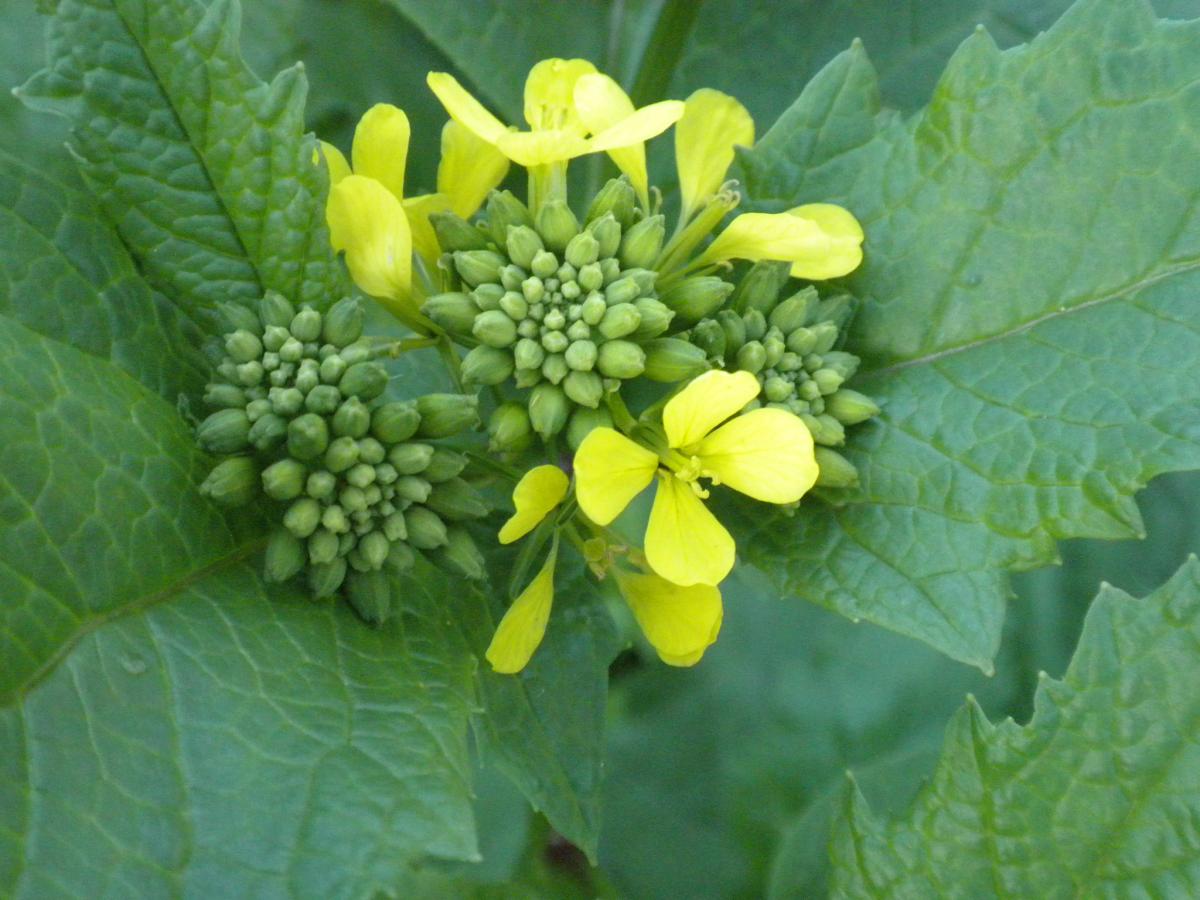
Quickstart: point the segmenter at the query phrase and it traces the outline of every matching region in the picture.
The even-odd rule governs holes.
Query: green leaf
[[[776,210],[815,199],[844,204],[862,220],[867,234],[867,261],[846,283],[865,302],[850,343],[866,360],[857,385],[883,402],[880,421],[857,430],[847,450],[864,477],[854,503],[837,509],[808,505],[789,526],[762,516],[743,517],[741,547],[790,592],[912,636],[987,670],[998,643],[1006,590],[1005,569],[1024,569],[1053,560],[1055,539],[1077,536],[1117,538],[1141,533],[1132,493],[1156,473],[1200,466],[1200,411],[1193,386],[1200,375],[1200,342],[1194,297],[1200,286],[1200,230],[1190,185],[1199,148],[1200,95],[1188,88],[1200,77],[1200,23],[1157,23],[1142,3],[1086,0],[1031,46],[1000,53],[982,31],[960,48],[927,109],[909,122],[879,109],[876,77],[859,46],[838,57],[743,161],[748,189],[757,206]]]
[[[173,403],[181,394],[197,396],[207,378],[209,367],[199,350],[202,330],[162,296],[154,294],[141,278],[127,252],[94,200],[68,171],[60,174],[58,181],[0,150],[0,246],[4,247],[5,266],[0,275],[0,315],[8,315],[34,331],[110,361]]]
[[[322,305],[348,292],[348,280],[329,247],[323,208],[327,181],[323,166],[314,165],[315,140],[302,132],[306,83],[301,66],[283,71],[268,86],[253,75],[243,62],[237,45],[240,11],[236,0],[218,0],[207,7],[196,0],[61,0],[48,26],[49,67],[34,77],[21,93],[30,103],[73,119],[72,144],[85,176],[153,286],[186,307],[209,307],[221,300],[253,298],[272,288],[294,299]]]
[[[499,675],[482,662],[478,676],[478,693],[484,707],[474,726],[484,757],[511,778],[536,809],[541,810],[555,829],[595,861],[600,828],[604,765],[604,736],[608,689],[608,667],[619,647],[614,625],[594,583],[589,583],[582,570],[570,573],[571,564],[560,556],[553,611],[544,640],[527,667],[518,675]],[[460,616],[474,650],[482,659],[503,609],[499,601],[489,605],[480,596]]]
[[[1038,690],[1032,722],[1023,728],[1010,721],[992,724],[972,702],[952,720],[937,773],[906,816],[894,822],[878,822],[852,787],[831,845],[834,896],[909,897],[1098,896],[1136,889],[1149,895],[1190,896],[1200,889],[1200,842],[1193,825],[1200,811],[1194,779],[1200,760],[1200,704],[1193,686],[1200,675],[1200,564],[1193,558],[1159,591],[1140,601],[1113,588],[1103,588],[1090,611],[1076,655],[1062,682],[1045,679]]]

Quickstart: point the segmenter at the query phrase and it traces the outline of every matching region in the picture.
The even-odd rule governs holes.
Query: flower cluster
[[[280,294],[267,294],[256,309],[229,303],[222,311],[231,328],[220,347],[215,380],[208,385],[204,401],[216,409],[197,427],[197,441],[203,449],[223,457],[201,486],[201,491],[226,506],[241,506],[265,496],[279,504],[281,523],[269,539],[266,556],[266,578],[282,582],[306,569],[310,588],[316,597],[333,595],[345,582],[351,603],[371,622],[386,618],[391,596],[382,570],[404,571],[414,563],[414,551],[425,551],[460,575],[483,577],[482,557],[460,522],[486,515],[489,509],[460,475],[467,461],[461,454],[428,442],[453,435],[477,423],[477,398],[464,395],[427,395],[410,402],[383,402],[389,374],[377,359],[390,345],[362,338],[362,310],[357,300],[343,299],[324,314],[307,306],[298,311]]]
[[[514,478],[513,515],[499,531],[501,544],[522,543],[513,575],[515,593],[486,655],[497,672],[518,672],[528,663],[547,629],[561,553],[572,547],[596,577],[615,584],[648,641],[669,665],[694,665],[716,638],[723,617],[719,585],[735,564],[736,542],[704,502],[721,485],[757,502],[793,506],[815,485],[846,486],[855,482],[855,468],[834,449],[845,441],[845,428],[878,412],[868,398],[844,387],[859,361],[842,347],[853,304],[841,295],[822,301],[812,286],[784,287],[790,278],[812,281],[845,276],[861,263],[863,232],[852,214],[837,206],[815,202],[777,213],[738,212],[741,198],[727,176],[737,148],[754,144],[754,121],[736,99],[711,89],[637,108],[618,84],[585,60],[550,59],[533,67],[524,88],[524,130],[502,122],[447,73],[430,73],[427,83],[451,117],[444,129],[436,192],[409,197],[404,185],[410,125],[402,110],[382,103],[368,111],[356,129],[350,159],[324,144],[331,185],[327,208],[331,239],[357,284],[439,351],[465,389],[487,388],[489,449],[504,461],[479,460],[489,471]],[[680,198],[673,229],[646,174],[646,142],[673,128]],[[580,204],[568,200],[568,162],[593,153],[606,153],[620,172]],[[499,188],[513,163],[526,169],[529,184],[524,199]],[[630,504],[651,487],[655,494],[644,528]],[[755,264],[736,280],[737,260]]]

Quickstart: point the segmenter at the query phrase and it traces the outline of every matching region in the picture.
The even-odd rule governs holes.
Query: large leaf
[[[240,11],[236,0],[219,0],[208,7],[196,0],[61,0],[48,27],[49,67],[28,83],[22,95],[39,107],[65,114],[73,120],[72,143],[83,171],[152,285],[184,306],[210,306],[219,301],[260,296],[264,289],[274,289],[294,299],[324,304],[347,292],[346,276],[329,247],[323,212],[326,178],[323,166],[314,165],[315,141],[302,133],[306,84],[301,66],[285,70],[267,86],[244,65],[237,45]]]
[[[952,61],[928,109],[908,122],[879,110],[876,75],[857,46],[830,65],[744,161],[748,189],[758,206],[778,209],[817,198],[842,203],[864,220],[868,259],[847,284],[866,300],[850,341],[866,360],[861,385],[885,404],[880,422],[859,430],[847,450],[863,472],[862,488],[844,509],[807,506],[788,527],[761,517],[744,521],[742,547],[792,593],[927,641],[955,657],[988,669],[999,638],[1008,568],[1028,568],[1054,559],[1054,539],[1075,536],[1114,538],[1140,533],[1132,492],[1158,472],[1200,466],[1200,408],[1194,386],[1200,370],[1197,293],[1200,288],[1200,231],[1192,183],[1200,142],[1199,56],[1200,23],[1157,23],[1141,1],[1086,0],[1030,46],[1000,53],[982,31],[966,43]]]
[[[831,844],[835,897],[1084,897],[1136,891],[1153,896],[1193,896],[1200,888],[1200,840],[1194,827],[1200,808],[1196,779],[1200,766],[1200,701],[1193,687],[1200,673],[1200,563],[1193,559],[1161,590],[1140,601],[1106,586],[1090,610],[1077,653],[1063,681],[1044,680],[1038,690],[1032,722],[1023,728],[1010,721],[992,724],[972,702],[952,720],[936,775],[904,818],[888,823],[877,821],[853,788]]]

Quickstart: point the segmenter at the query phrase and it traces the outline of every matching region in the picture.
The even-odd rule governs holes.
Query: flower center
[[[664,453],[660,451],[660,457],[667,468],[673,476],[688,484],[696,495],[703,500],[711,493],[700,482],[701,478],[708,479],[714,486],[721,483],[718,475],[704,467],[702,459],[698,456],[685,454],[679,450],[669,449]]]

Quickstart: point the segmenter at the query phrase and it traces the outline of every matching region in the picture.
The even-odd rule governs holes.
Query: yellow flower
[[[632,611],[642,631],[665,663],[676,666],[691,666],[698,662],[707,648],[717,640],[723,616],[721,594],[715,586],[705,585],[679,586],[653,573],[632,573],[617,567],[614,571],[619,589]]]
[[[455,122],[448,122],[442,133],[442,157],[438,172],[438,193],[404,197],[404,182],[411,126],[403,110],[388,104],[376,104],[363,115],[355,130],[351,154],[353,167],[336,147],[323,141],[321,145],[332,185],[325,210],[335,251],[345,251],[352,278],[365,292],[384,301],[403,318],[415,315],[412,253],[416,252],[431,272],[441,251],[428,216],[437,211],[452,210],[464,218],[476,212],[488,192],[501,182],[508,169],[508,159]]]
[[[616,97],[607,83],[596,81],[597,71],[589,61],[581,59],[545,59],[534,66],[527,79],[524,94],[524,115],[530,131],[510,130],[447,73],[431,72],[426,81],[452,118],[517,164],[530,167],[560,163],[589,153],[639,147],[647,140],[663,132],[681,116],[684,106],[677,101],[663,101],[635,110],[621,91],[621,98]],[[587,121],[580,114],[579,99],[584,99]],[[577,99],[577,88],[582,81],[583,88]]]
[[[735,146],[752,146],[755,135],[755,125],[749,113],[735,98],[715,90],[705,88],[697,91],[687,98],[683,115],[675,128],[676,164],[679,178],[682,207],[681,217],[685,222],[714,195],[720,190],[733,159]]]
[[[543,639],[552,606],[554,574],[557,552],[556,542],[542,568],[530,583],[512,603],[499,624],[484,656],[496,672],[503,674],[515,674],[525,667]]]
[[[786,261],[792,263],[791,273],[794,277],[819,280],[843,276],[856,269],[862,260],[861,246],[864,235],[860,225],[850,212],[834,204],[807,204],[778,214],[746,213],[739,215],[716,238],[696,261],[696,267],[734,259]]]
[[[709,495],[699,479],[728,486],[755,499],[780,504],[795,502],[814,485],[817,473],[812,437],[801,419],[781,409],[765,408],[738,414],[759,392],[758,380],[750,373],[712,370],[696,378],[664,406],[662,434],[647,435],[653,449],[643,447],[611,428],[596,428],[584,440],[575,456],[576,494],[582,512],[598,524],[607,525],[657,477],[658,484],[645,538],[645,555],[654,572],[680,586],[717,585],[733,567],[735,541],[701,501]]]
[[[514,513],[500,529],[498,539],[501,544],[509,544],[523,537],[535,528],[549,512],[559,505],[566,494],[569,486],[569,480],[563,470],[553,465],[540,465],[526,472],[513,491]]]

